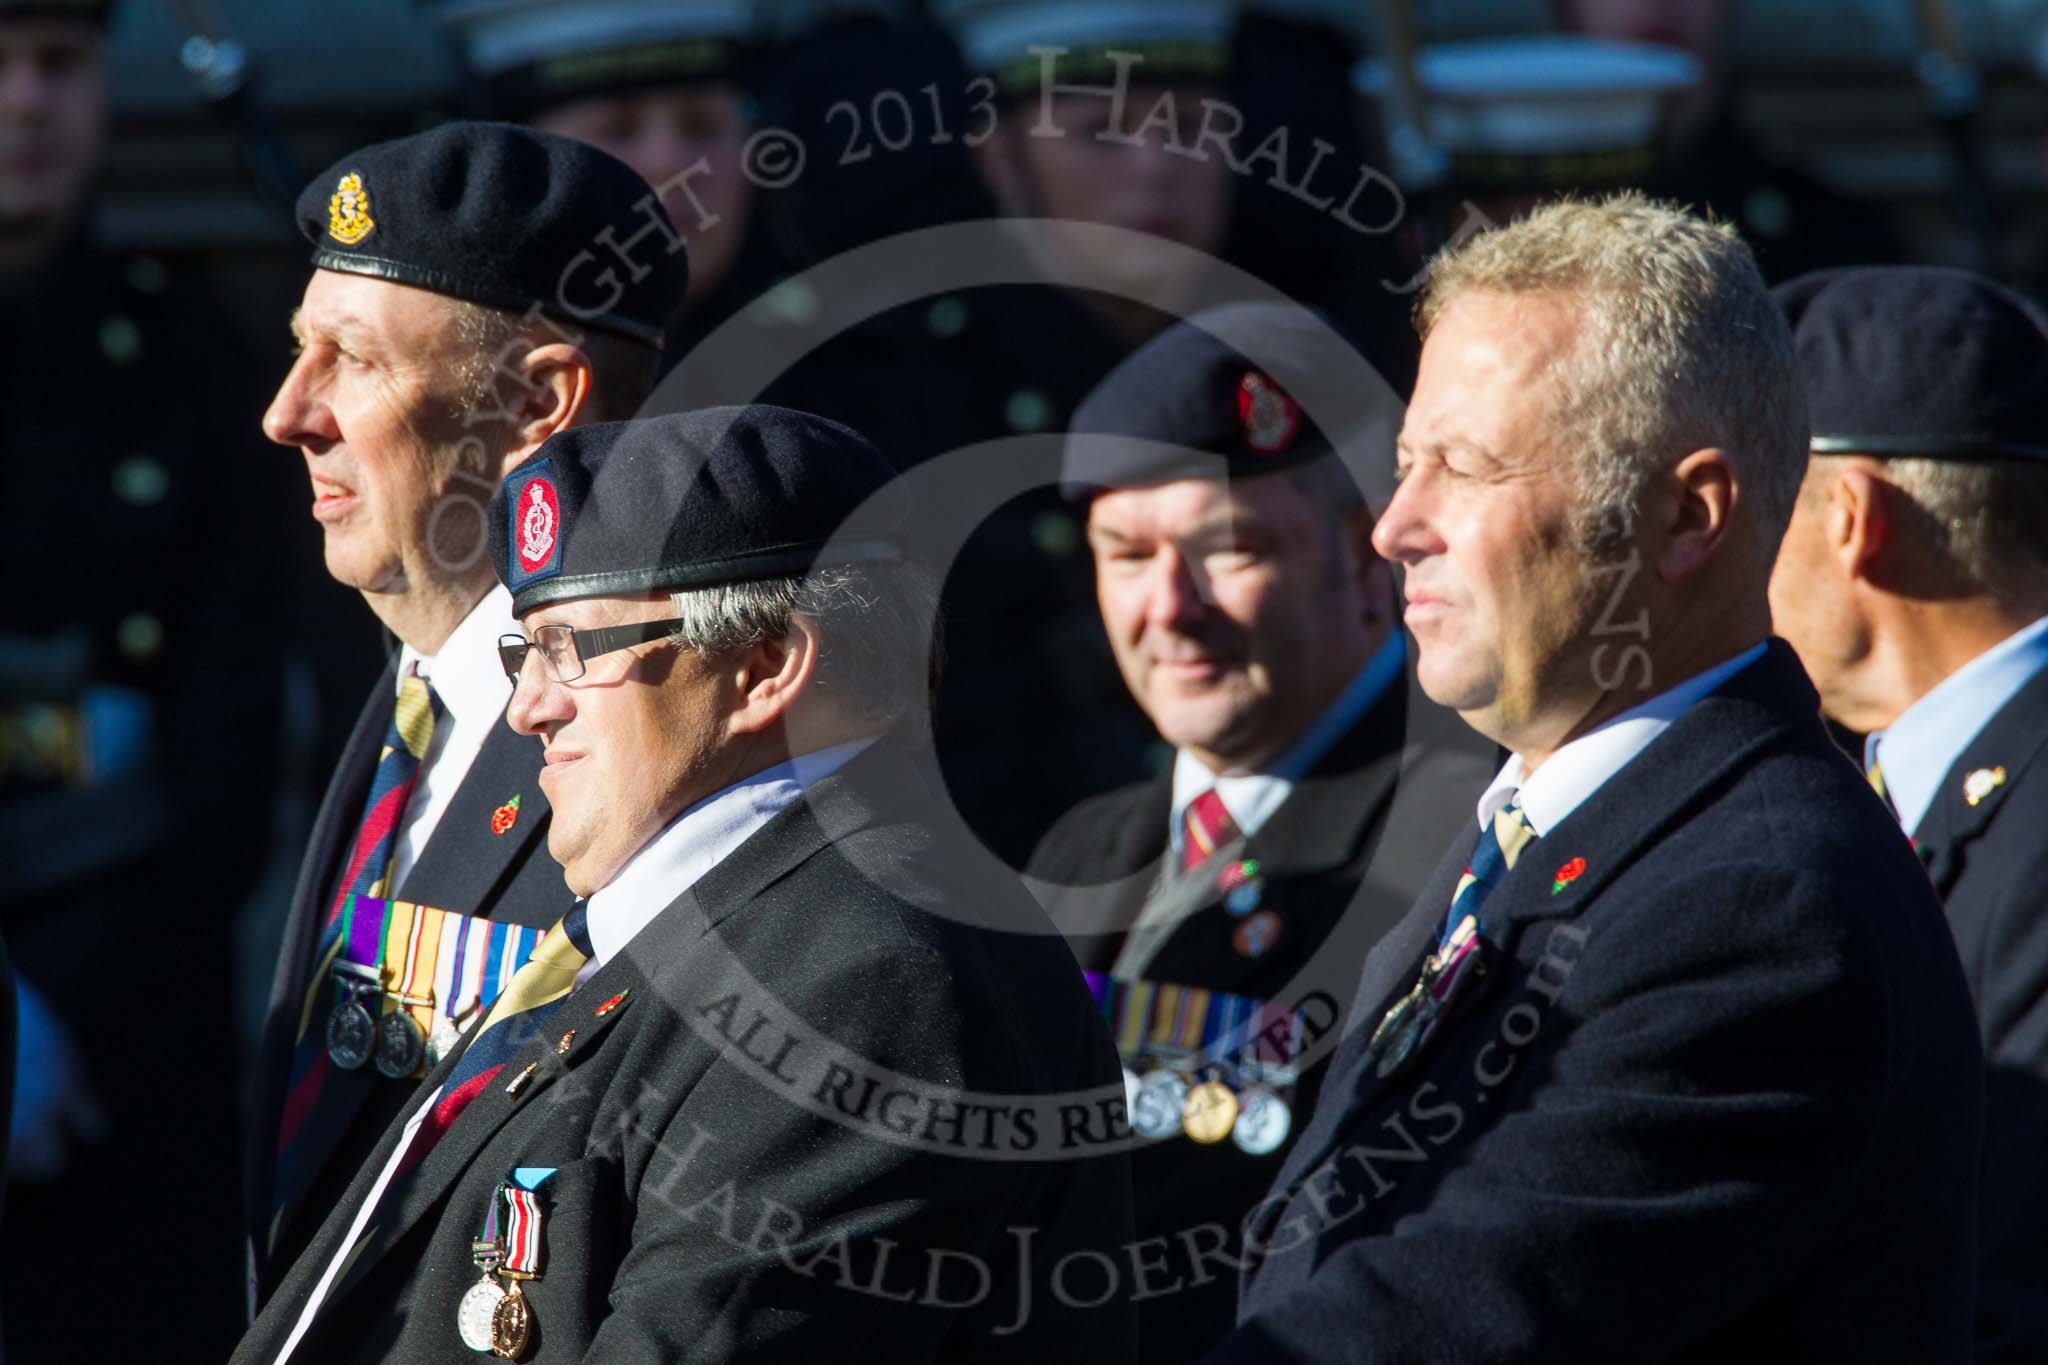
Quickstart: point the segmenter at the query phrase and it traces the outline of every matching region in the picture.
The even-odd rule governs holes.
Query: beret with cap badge
[[[585,143],[510,124],[458,120],[423,133],[368,146],[344,158],[305,188],[297,203],[297,220],[318,268],[375,277],[524,315],[530,308],[573,327],[592,327],[657,346],[683,298],[688,276],[685,249],[652,188],[625,163]]]
[[[882,453],[857,432],[819,416],[768,405],[711,408],[575,428],[555,435],[505,479],[486,513],[490,553],[498,576],[512,592],[516,614],[559,601],[688,589],[803,574],[819,563],[889,562],[901,557],[897,534],[909,514],[909,495]]]

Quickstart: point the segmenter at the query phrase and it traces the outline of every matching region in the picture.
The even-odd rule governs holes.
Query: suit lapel
[[[804,800],[783,811],[667,907],[642,934],[563,1000],[557,1011],[466,1108],[419,1165],[388,1214],[380,1211],[351,1262],[346,1283],[355,1283],[441,1201],[496,1133],[565,1075],[596,1053],[627,1006],[656,993],[649,986],[666,966],[686,963],[702,938],[720,922],[743,911],[764,890],[803,860],[929,792],[922,776],[884,738],[841,771],[812,787]],[[295,1279],[311,1265],[315,1278],[332,1258],[378,1172],[389,1159],[404,1124],[418,1109],[417,1103],[391,1127],[293,1271]],[[421,1086],[421,1098],[446,1083],[466,1048],[451,1054]],[[579,1033],[566,1057],[554,1052],[558,1032],[573,1026]],[[600,1019],[593,1009],[623,990],[627,998]],[[530,1065],[535,1069],[514,1095],[505,1090]],[[313,1286],[310,1280],[292,1297],[300,1303]],[[872,875],[883,881],[888,869],[876,869]]]
[[[1968,845],[1982,834],[2026,770],[2048,753],[2048,668],[2042,669],[2013,695],[1973,738],[1944,777],[1933,802],[1913,834],[1937,891],[1944,899],[1960,877]],[[2005,781],[1985,786],[1975,806],[1968,799],[1972,774],[2005,770]]]
[[[1515,953],[1522,928],[1536,921],[1583,913],[1612,880],[1769,744],[1789,733],[1794,709],[1783,699],[1814,696],[1789,648],[1774,640],[1767,654],[1697,704],[1525,853],[1481,907],[1484,949],[1494,960]],[[1369,956],[1360,984],[1351,1030],[1318,1110],[1338,1105],[1336,1120],[1326,1129],[1315,1123],[1281,1173],[1288,1196],[1340,1146],[1391,1086],[1407,1084],[1427,1061],[1427,1052],[1383,1079],[1365,1051],[1373,1030],[1396,996],[1408,990],[1444,922],[1453,890],[1479,834],[1475,825],[1457,842],[1402,925]],[[1510,974],[1490,971],[1459,1009],[1498,988]],[[1817,697],[1806,713],[1817,727]],[[1561,875],[1574,861],[1583,864],[1567,878]]]
[[[278,1127],[297,1024],[333,880],[360,823],[365,800],[396,700],[394,691],[395,657],[377,682],[346,743],[319,807],[290,902],[267,1009],[258,1070],[261,1101],[251,1111],[244,1213],[255,1247],[264,1246],[263,1220],[267,1217]]]
[[[511,731],[500,719],[489,734],[398,893],[398,898],[474,915],[489,900],[514,866],[544,835],[551,808],[537,781],[542,758],[536,740]],[[494,816],[517,799],[511,825],[502,835],[494,831]]]

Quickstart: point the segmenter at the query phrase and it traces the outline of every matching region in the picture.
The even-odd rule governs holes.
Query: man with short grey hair
[[[944,798],[881,710],[925,704],[931,592],[899,557],[907,497],[881,453],[846,427],[783,408],[714,409],[566,431],[506,478],[492,505],[492,557],[521,625],[498,643],[505,674],[517,680],[506,720],[544,760],[539,779],[553,806],[547,845],[577,901],[394,1121],[247,1338],[236,1365],[530,1358],[601,1361],[1064,1361],[1133,1351],[1130,1303],[1079,1284],[1125,1253],[1130,1201],[1114,1052],[1069,954],[1019,884],[969,841],[946,842],[934,821]]]
[[[1953,269],[1893,267],[1822,272],[1781,285],[1814,415],[1811,467],[1771,583],[1774,625],[1798,650],[1829,717],[1865,737],[1864,766],[1925,862],[1964,961],[1989,1066],[1977,1324],[1980,1363],[2048,1359],[2048,1175],[2040,1158],[2048,1145],[2048,812],[2048,418],[2048,315],[2035,302],[1984,277]]]
[[[1253,1212],[1238,1329],[1213,1361],[1725,1361],[1738,1358],[1959,1363],[1968,1360],[1982,1069],[1966,988],[1935,899],[1880,802],[1830,745],[1797,658],[1768,632],[1767,576],[1805,451],[1805,413],[1785,326],[1735,233],[1636,197],[1554,205],[1449,252],[1430,276],[1419,379],[1398,446],[1399,485],[1373,543],[1401,568],[1423,691],[1511,753],[1416,905],[1366,960],[1352,1018],[1315,1115],[1263,1207]]]

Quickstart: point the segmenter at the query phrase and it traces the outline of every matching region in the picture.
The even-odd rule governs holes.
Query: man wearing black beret
[[[1121,1093],[1112,1047],[1065,950],[1028,896],[969,840],[970,860],[933,833],[942,793],[908,756],[899,726],[923,726],[932,677],[934,585],[895,548],[908,500],[878,451],[847,428],[786,409],[716,409],[566,432],[509,475],[492,506],[492,556],[521,620],[500,648],[516,688],[507,719],[544,751],[550,848],[578,902],[390,1128],[243,1345],[236,1361],[467,1361],[473,1348],[534,1360],[803,1362],[1129,1359],[1129,1309],[1100,1282],[1129,1235],[1128,1167],[1120,1152],[1090,1153]]]
[[[254,1304],[277,1284],[407,1094],[517,958],[518,935],[480,979],[471,937],[498,947],[486,919],[536,937],[569,903],[542,848],[549,814],[533,751],[499,724],[510,690],[496,660],[495,639],[514,625],[509,597],[494,585],[485,550],[484,509],[503,475],[559,430],[634,413],[652,384],[665,325],[682,298],[687,271],[681,244],[650,187],[620,161],[583,144],[506,124],[458,123],[354,152],[311,183],[298,202],[315,269],[291,324],[300,351],[263,422],[270,439],[303,453],[330,576],[359,592],[401,647],[374,689],[324,796],[289,911],[254,1082],[246,1193]]]
[[[1244,304],[1213,310],[1170,328],[1118,366],[1076,412],[1063,467],[1063,489],[1085,508],[1099,607],[1126,684],[1175,755],[1158,777],[1083,803],[1052,829],[1029,865],[1039,893],[1088,970],[1106,975],[1105,1002],[1119,1016],[1152,1013],[1160,992],[1190,992],[1218,1022],[1249,1000],[1293,1007],[1308,988],[1299,981],[1341,922],[1349,925],[1337,977],[1347,989],[1360,955],[1403,914],[1426,878],[1434,855],[1382,876],[1355,902],[1391,815],[1410,709],[1403,635],[1393,628],[1389,570],[1369,544],[1373,518],[1359,485],[1293,390],[1348,350],[1323,318],[1289,304]],[[1274,1180],[1298,1114],[1312,1107],[1322,1068],[1300,1074],[1283,1059],[1214,1073],[1207,1052],[1118,1017],[1111,1027],[1138,1088],[1132,1120],[1153,1143],[1133,1154],[1137,1235],[1160,1243],[1159,1292],[1142,1298],[1140,1342],[1146,1362],[1192,1361],[1225,1333],[1235,1317],[1235,1276],[1205,1272],[1196,1248],[1236,1257],[1242,1220]],[[1404,801],[1430,803],[1422,847],[1476,799],[1487,773],[1475,765],[1463,779],[1404,788]],[[1389,465],[1399,402],[1385,389],[1352,416],[1355,453]],[[1312,1023],[1333,1030],[1342,995],[1322,995]],[[1191,1094],[1212,1096],[1220,1112],[1185,1115]]]
[[[1967,271],[1905,267],[1821,272],[1781,286],[1813,412],[1812,458],[1770,585],[1775,627],[1797,648],[1830,716],[1865,738],[1865,769],[1913,841],[1944,901],[1976,1008],[1989,1069],[1977,1320],[1979,1361],[2048,1360],[2048,1168],[2048,750],[2048,317],[2034,301]]]

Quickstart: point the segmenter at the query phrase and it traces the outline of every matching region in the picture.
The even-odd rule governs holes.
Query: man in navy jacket
[[[2032,301],[1984,277],[1953,269],[1894,267],[1817,272],[1779,288],[1808,388],[1813,458],[1771,582],[1775,628],[1797,649],[1830,717],[1865,737],[1865,768],[1918,850],[1946,910],[1975,1006],[1988,1069],[1977,1331],[1981,1365],[2048,1359],[2048,1162],[2048,797],[2048,427],[2048,314]]]
[[[1423,689],[1511,754],[1410,915],[1367,959],[1346,1039],[1307,1131],[1251,1224],[1238,1331],[1211,1358],[1220,1361],[1966,1361],[1969,1353],[1982,1062],[1961,972],[1930,888],[1881,802],[1823,735],[1814,693],[1786,645],[1770,639],[1765,586],[1805,463],[1806,415],[1785,327],[1733,230],[1628,196],[1548,208],[1440,258],[1419,315],[1426,345],[1399,449],[1400,489],[1374,533],[1380,553],[1401,565]]]

